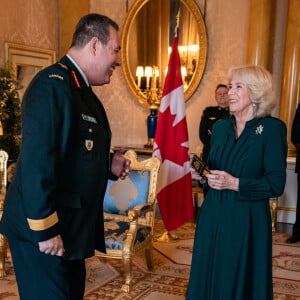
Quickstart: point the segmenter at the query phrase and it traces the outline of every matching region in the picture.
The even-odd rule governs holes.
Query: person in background
[[[269,199],[278,197],[283,193],[286,180],[287,134],[286,125],[279,119],[271,116],[271,112],[276,103],[272,77],[270,73],[262,67],[254,65],[247,65],[229,69],[229,89],[228,96],[229,108],[231,116],[215,123],[212,133],[211,142],[211,148],[208,163],[210,173],[206,175],[209,188],[200,210],[196,227],[194,245],[189,282],[187,292],[186,299],[191,300],[201,299],[226,300],[273,300],[272,277],[272,237],[271,214],[269,204]]]
[[[199,129],[199,138],[203,145],[202,154],[202,158],[206,163],[207,161],[210,148],[210,143],[212,128],[215,122],[220,119],[226,117],[229,113],[227,97],[228,95],[228,89],[227,85],[223,84],[218,84],[215,90],[215,101],[217,102],[217,106],[210,106],[205,108],[202,114]]]
[[[90,87],[109,83],[114,70],[120,65],[120,56],[119,27],[114,21],[104,15],[90,14],[82,17],[76,27],[68,53],[60,61],[38,73],[29,85],[22,102],[22,142],[14,176],[6,195],[3,217],[0,226],[0,230],[8,239],[16,275],[20,299],[25,300],[81,300],[84,296],[86,271],[85,266],[85,259],[94,255],[95,249],[105,252],[103,213],[103,200],[108,179],[124,179],[130,171],[130,161],[126,159],[120,151],[113,154],[110,150],[111,132],[108,119],[102,104]]]
[[[296,160],[295,172],[297,173],[297,197],[296,216],[296,220],[294,224],[293,229],[292,235],[291,237],[287,239],[287,243],[295,243],[300,241],[300,104],[298,104],[298,105],[295,116],[293,122],[291,133],[291,140],[294,145],[296,148],[297,153]]]

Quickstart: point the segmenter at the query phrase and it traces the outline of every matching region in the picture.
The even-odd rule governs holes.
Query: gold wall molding
[[[299,84],[300,76],[300,0],[289,0],[286,33],[282,79],[281,90],[281,95],[280,118],[287,124],[288,142],[289,149],[288,152],[288,156],[295,156],[296,154],[295,148],[291,142],[291,129],[293,120],[297,106],[300,100],[300,82]]]
[[[250,5],[249,29],[248,36],[248,42],[247,63],[252,64],[264,66],[266,68],[270,67],[269,66],[270,40],[271,34],[270,30],[271,30],[272,15],[274,14],[274,1],[270,0],[251,0]]]
[[[296,208],[284,207],[277,207],[277,211],[281,210],[279,211],[281,211],[296,212]]]

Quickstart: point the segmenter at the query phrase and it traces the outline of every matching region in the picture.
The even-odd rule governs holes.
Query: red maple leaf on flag
[[[164,130],[166,133],[171,132],[175,133],[175,134],[163,136],[164,135],[158,135],[155,141],[161,153],[161,160],[163,161],[167,159],[179,165],[183,166],[185,162],[189,160],[189,157],[187,149],[184,145],[186,143],[187,139],[186,123],[185,119],[180,120],[177,124],[174,125],[175,121],[176,115],[172,115],[169,106],[165,111],[160,113],[159,117],[159,121],[165,125]]]

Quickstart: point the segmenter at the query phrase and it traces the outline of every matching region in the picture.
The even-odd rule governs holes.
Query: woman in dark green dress
[[[187,300],[268,300],[273,299],[272,279],[272,241],[271,218],[269,204],[269,198],[279,197],[283,193],[286,179],[286,160],[287,152],[286,125],[278,119],[270,116],[271,112],[275,105],[274,90],[270,73],[260,66],[249,65],[231,69],[229,73],[229,90],[228,94],[230,117],[216,122],[213,128],[209,158],[209,166],[211,173],[207,175],[207,182],[209,189],[200,211],[196,230],[190,278],[187,294]]]

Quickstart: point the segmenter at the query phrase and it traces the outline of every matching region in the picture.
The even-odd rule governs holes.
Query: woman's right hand
[[[206,175],[206,176],[208,180],[208,184],[211,188],[219,190],[223,190],[227,189],[231,190],[238,191],[239,185],[239,179],[224,171],[216,170],[210,170],[210,173]]]

